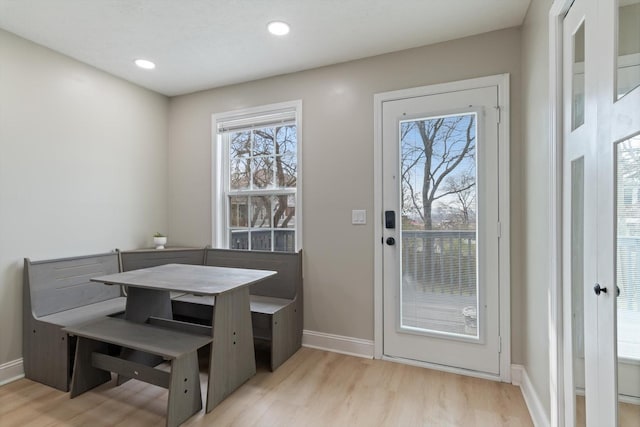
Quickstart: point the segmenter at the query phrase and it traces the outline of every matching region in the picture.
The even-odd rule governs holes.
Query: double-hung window
[[[218,246],[232,249],[293,252],[301,248],[300,189],[300,124],[301,102],[298,101],[214,115],[215,140],[217,144],[217,172],[213,175],[217,208],[214,212],[214,240]]]

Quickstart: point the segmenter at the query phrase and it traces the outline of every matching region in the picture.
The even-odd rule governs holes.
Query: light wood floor
[[[258,374],[250,380],[207,415],[203,410],[188,420],[184,426],[463,426],[533,426],[519,388],[506,384],[451,374],[384,361],[364,359],[306,348],[302,348],[274,373],[268,371],[264,362],[258,363]],[[164,426],[167,390],[137,381],[130,381],[116,388],[113,381],[71,400],[67,394],[29,380],[23,379],[0,387],[0,426]],[[203,398],[207,376],[202,373]]]

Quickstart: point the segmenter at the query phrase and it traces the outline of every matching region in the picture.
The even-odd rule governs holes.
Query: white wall
[[[106,252],[118,247],[125,249],[150,245],[153,231],[167,231],[167,133],[168,99],[164,97],[121,80],[4,31],[0,30],[0,364],[21,358],[22,269],[23,257],[29,257],[34,260]]]
[[[248,83],[172,98],[170,108],[169,153],[169,229],[174,242],[186,245],[211,244],[211,114],[232,110],[297,99],[303,100],[303,185],[305,329],[369,340],[373,340],[373,294],[374,248],[373,223],[380,213],[373,212],[373,95],[379,92],[511,72],[512,135],[511,139],[512,201],[512,338],[514,363],[522,363],[521,286],[521,223],[520,72],[520,29],[507,29],[468,38]],[[351,209],[367,209],[367,226],[351,226]]]
[[[549,81],[548,15],[551,5],[551,0],[533,0],[524,23],[522,33],[522,91],[523,107],[522,111],[523,127],[522,189],[523,233],[523,288],[524,292],[522,310],[523,324],[520,332],[523,338],[524,365],[538,397],[543,404],[548,420],[550,415],[549,386],[549,355],[547,351],[548,335],[548,296],[549,271],[548,252],[553,243],[549,241],[549,206],[548,202],[549,176],[549,107],[548,87]]]

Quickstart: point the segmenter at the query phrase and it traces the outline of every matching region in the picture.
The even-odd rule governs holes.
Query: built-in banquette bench
[[[250,290],[250,303],[254,340],[269,343],[271,370],[275,370],[301,347],[303,322],[302,263],[302,252],[292,253],[215,249],[168,249],[162,250],[140,250],[120,252],[122,270],[126,271],[171,263],[198,264],[214,266],[256,269],[278,271],[277,275],[252,286]],[[212,321],[212,307],[215,303],[214,297],[190,295],[183,295],[172,298],[173,317],[179,320],[191,321],[210,325]]]
[[[23,311],[23,364],[26,378],[49,385],[63,391],[68,391],[72,372],[75,339],[70,338],[63,328],[76,325],[107,316],[123,313],[125,309],[126,298],[122,295],[120,287],[91,282],[89,278],[119,272],[119,262],[117,253],[102,254],[32,262],[27,257],[24,262]]]
[[[26,378],[49,385],[63,391],[68,391],[73,369],[75,346],[75,338],[68,335],[63,329],[109,316],[117,316],[125,312],[126,297],[120,288],[90,281],[91,277],[172,263],[261,269],[278,271],[277,275],[251,287],[250,302],[254,339],[269,344],[271,369],[275,370],[301,347],[303,318],[302,299],[302,253],[281,253],[211,249],[168,249],[162,250],[141,250],[38,261],[24,260],[23,311],[23,361]],[[171,301],[176,319],[211,325],[214,298],[191,295],[178,295]]]

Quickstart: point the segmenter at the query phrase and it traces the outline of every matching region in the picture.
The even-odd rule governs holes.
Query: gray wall
[[[172,98],[170,105],[169,156],[169,227],[173,242],[188,245],[211,244],[211,213],[213,202],[211,196],[211,114],[220,112],[297,99],[303,100],[303,210],[305,302],[304,329],[371,340],[374,334],[373,294],[374,247],[373,222],[379,213],[373,212],[374,193],[373,182],[373,94],[380,92],[503,73],[511,73],[512,267],[512,356],[514,363],[523,363],[521,262],[522,220],[521,146],[520,135],[521,35],[519,29],[509,29],[467,38],[283,76]],[[367,209],[367,226],[351,226],[351,209]]]
[[[150,245],[153,231],[167,231],[167,132],[168,102],[167,98],[123,81],[86,65],[0,30],[0,364],[21,358],[22,258],[42,259],[104,252],[117,248],[131,248]]]
[[[548,331],[548,296],[549,270],[548,253],[552,243],[548,239],[549,221],[549,205],[548,200],[549,178],[549,106],[548,86],[549,78],[548,15],[552,0],[533,0],[522,29],[522,94],[523,102],[522,117],[523,127],[522,176],[521,199],[523,216],[523,249],[522,258],[525,262],[523,268],[523,285],[522,328],[520,332],[523,338],[524,365],[537,394],[545,408],[548,419],[550,412],[549,376]]]

